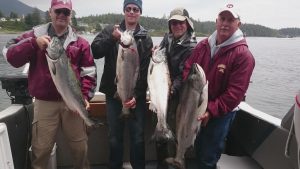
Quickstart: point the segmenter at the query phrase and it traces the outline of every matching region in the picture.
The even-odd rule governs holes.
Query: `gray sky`
[[[219,0],[143,0],[143,16],[156,17],[160,18],[165,15],[168,16],[171,10],[176,7],[184,7],[189,11],[191,18],[198,19],[201,21],[215,21],[218,11],[228,3],[234,4],[237,8],[241,17],[242,23],[260,24],[261,25],[276,29],[290,27],[296,27],[300,28],[300,0],[233,0],[229,1],[227,0],[223,1]],[[122,13],[123,4],[123,0],[72,0],[73,4],[73,8],[76,12],[78,17],[108,13]],[[49,9],[50,5],[50,0],[44,1],[46,0],[19,0],[22,2],[30,6],[38,8],[45,11]]]

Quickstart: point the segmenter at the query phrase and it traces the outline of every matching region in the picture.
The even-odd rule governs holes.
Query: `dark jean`
[[[195,141],[195,148],[198,168],[201,169],[216,169],[216,165],[221,156],[222,153],[225,145],[225,140],[230,128],[230,126],[235,116],[236,112],[235,111],[229,113],[224,116],[218,118],[214,118],[210,119],[206,127],[201,127],[201,131],[198,134]]]
[[[110,169],[122,169],[123,159],[123,137],[125,120],[121,119],[120,115],[122,111],[122,103],[118,100],[110,97],[106,97],[107,119],[108,120],[109,134],[110,154],[109,163]],[[141,99],[137,101],[136,106],[135,113],[134,117],[128,118],[127,122],[129,131],[130,139],[130,162],[133,168],[134,169],[145,169],[145,150],[144,137],[145,119],[145,115],[147,110],[146,103],[146,99]]]

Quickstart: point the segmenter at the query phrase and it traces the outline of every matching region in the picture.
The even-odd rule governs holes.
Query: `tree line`
[[[274,29],[266,27],[261,25],[253,24],[249,24],[245,23],[247,24],[242,24],[241,29],[244,32],[245,36],[271,37],[300,37],[300,28],[292,28]],[[101,31],[102,27],[99,25],[112,24],[116,24],[120,23],[124,16],[121,14],[115,14],[109,13],[111,14],[92,15],[85,17],[77,18],[78,22],[82,22],[88,24],[90,28],[94,29],[96,31]],[[152,35],[157,36],[161,36],[168,31],[168,21],[166,15],[161,18],[157,18],[145,16],[141,16],[140,22],[145,28],[149,30]],[[202,22],[198,20],[191,18],[194,24],[195,32],[197,36],[208,36],[214,32],[215,28],[215,22],[208,21]]]
[[[74,10],[72,13],[72,25],[77,31],[88,32],[92,32],[96,33],[100,31],[108,24],[117,24],[121,22],[124,17],[123,14],[115,14],[111,13],[98,15],[91,15],[89,16],[76,18],[76,13]],[[300,37],[300,28],[292,28],[274,29],[266,27],[261,25],[253,24],[249,24],[245,23],[247,24],[242,24],[241,29],[246,36],[271,37]],[[21,31],[28,30],[37,25],[45,23],[50,22],[50,19],[48,11],[42,13],[36,8],[34,8],[32,13],[28,14],[23,18],[22,17],[21,22],[13,21],[0,22],[0,28],[15,31]],[[168,21],[166,16],[159,18],[145,16],[141,16],[140,23],[149,31],[152,36],[163,36],[164,33],[168,32]],[[198,20],[191,18],[194,24],[195,32],[197,36],[208,36],[214,32],[215,28],[215,22],[208,21],[202,22]],[[20,18],[17,14],[13,12],[6,18]],[[0,10],[0,18],[5,17]]]

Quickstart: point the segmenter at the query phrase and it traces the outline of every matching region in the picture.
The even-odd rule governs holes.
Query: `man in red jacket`
[[[46,58],[46,49],[52,37],[58,37],[63,44],[65,50],[75,74],[81,85],[81,91],[85,100],[87,110],[89,107],[89,100],[93,97],[96,84],[96,69],[89,43],[84,39],[76,35],[70,25],[72,10],[72,4],[71,0],[52,0],[49,12],[52,22],[42,25],[34,27],[32,30],[25,33],[15,39],[11,39],[4,50],[8,62],[15,67],[20,67],[27,63],[31,63],[28,74],[29,92],[35,98],[34,105],[34,115],[32,127],[32,169],[46,169],[55,140],[58,129],[61,127],[63,132],[66,137],[71,149],[75,169],[89,169],[87,154],[87,140],[86,127],[82,118],[74,112],[70,112],[66,107],[66,105],[62,99],[55,86],[51,77]]]
[[[197,157],[197,161],[200,169],[216,169],[216,165],[220,157],[224,147],[224,142],[229,130],[229,126],[234,118],[237,107],[242,100],[248,88],[250,80],[255,64],[254,58],[249,50],[245,39],[242,32],[239,28],[241,24],[240,17],[232,4],[228,4],[225,8],[220,11],[216,20],[216,30],[209,38],[205,39],[198,43],[191,57],[187,60],[183,76],[185,79],[193,63],[198,63],[204,69],[209,85],[208,91],[209,97],[206,113],[199,117],[202,122],[202,127],[196,138],[195,145],[195,149]]]

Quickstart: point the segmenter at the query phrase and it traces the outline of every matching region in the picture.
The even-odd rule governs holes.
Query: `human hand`
[[[117,41],[119,41],[121,37],[121,31],[119,29],[120,26],[118,25],[114,25],[113,32],[112,33],[112,37]]]
[[[126,108],[135,108],[136,106],[136,99],[133,97],[132,99],[128,101],[123,104],[125,107]]]
[[[202,121],[202,125],[201,123],[202,126],[206,126],[208,122],[211,117],[210,113],[207,111],[205,113],[197,117],[198,122],[199,121]]]
[[[152,53],[153,54],[155,50],[159,48],[160,47],[156,45],[151,49]]]
[[[90,111],[90,105],[89,101],[85,99],[85,103],[86,107],[85,107],[87,111]]]
[[[173,87],[171,87],[170,90],[169,95],[169,99],[171,99],[175,96],[177,95],[177,90]]]
[[[36,38],[36,41],[38,46],[41,50],[45,50],[48,46],[51,40],[50,36],[46,35],[42,35],[42,36]]]
[[[85,100],[85,107],[87,111],[90,111],[90,105],[89,101],[85,99],[84,102]],[[76,115],[80,116],[79,112],[76,111],[72,112]]]

